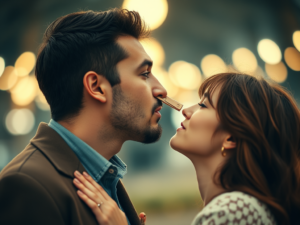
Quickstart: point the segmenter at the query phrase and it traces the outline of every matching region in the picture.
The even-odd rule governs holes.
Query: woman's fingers
[[[77,179],[87,188],[92,191],[95,191],[95,187],[86,179],[86,176],[83,176],[79,171],[75,171],[74,174]]]
[[[103,196],[106,199],[110,199],[110,197],[102,187],[89,175],[85,172],[83,172],[84,177],[100,192]]]
[[[74,185],[83,193],[86,195],[92,200],[99,203],[99,202],[106,201],[106,200],[100,192],[96,189],[93,190],[95,191],[92,191],[88,188],[76,178],[73,181]]]
[[[105,202],[100,202],[100,206],[97,205],[99,204],[95,202],[82,192],[78,189],[77,193],[80,198],[89,206],[95,215],[96,218],[99,224],[104,225],[128,225],[127,221],[126,216],[119,208],[118,206],[113,200]]]
[[[78,189],[77,193],[80,198],[89,206],[95,215],[98,222],[101,221],[101,210],[99,206],[98,208],[98,203],[95,202],[89,198],[89,197],[79,190]]]

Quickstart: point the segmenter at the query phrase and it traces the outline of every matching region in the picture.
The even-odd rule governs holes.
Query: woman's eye
[[[206,109],[206,105],[202,104],[204,103],[199,103],[197,104],[201,107],[205,107]]]
[[[142,74],[141,75],[147,78],[149,78],[149,76],[150,72],[146,72]]]

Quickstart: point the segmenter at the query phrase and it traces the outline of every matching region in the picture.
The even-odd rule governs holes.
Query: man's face
[[[162,103],[156,98],[157,96],[166,97],[167,93],[166,91],[151,72],[152,65],[152,61],[138,40],[130,36],[121,36],[116,42],[126,51],[129,56],[125,59],[119,62],[116,67],[120,77],[121,83],[113,87],[113,101],[111,115],[112,126],[123,132],[126,138],[145,143],[150,143],[159,139],[162,131],[161,127],[158,123],[161,117],[159,110],[161,109]]]

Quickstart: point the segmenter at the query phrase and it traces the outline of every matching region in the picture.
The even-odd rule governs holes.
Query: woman
[[[171,147],[189,158],[195,167],[200,191],[205,207],[195,218],[192,224],[283,224],[300,224],[299,214],[300,210],[300,113],[294,100],[281,86],[267,82],[262,78],[258,79],[250,75],[230,73],[226,73],[213,76],[205,80],[199,89],[200,103],[183,110],[185,120],[170,141]],[[85,178],[81,176],[74,180],[80,183],[73,183],[82,191],[78,191],[79,197],[92,208],[100,224],[127,224],[126,217],[100,186],[93,182],[90,177]],[[101,207],[96,207],[98,202],[104,202]]]

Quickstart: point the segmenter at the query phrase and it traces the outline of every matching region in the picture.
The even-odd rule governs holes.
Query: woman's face
[[[185,118],[181,125],[177,130],[176,134],[171,138],[170,143],[171,147],[185,155],[209,156],[216,153],[221,155],[221,149],[224,141],[228,136],[229,134],[221,129],[220,128],[220,123],[218,119],[217,113],[215,109],[217,104],[220,88],[216,88],[212,95],[212,106],[209,102],[205,94],[201,98],[199,103],[192,106],[183,110],[182,112]]]

